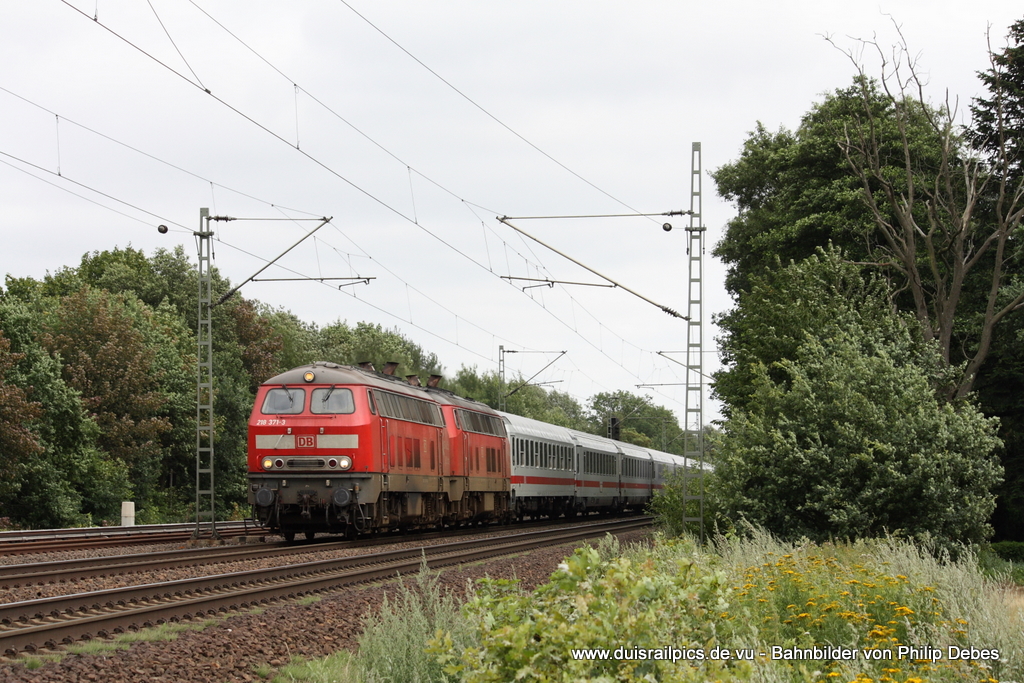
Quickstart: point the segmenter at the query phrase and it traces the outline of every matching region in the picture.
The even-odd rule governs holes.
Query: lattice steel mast
[[[225,301],[241,288],[329,222],[332,218],[300,219],[295,220],[321,220],[320,224],[275,258],[269,261],[253,275],[221,296],[217,302],[212,301],[212,252],[211,239],[214,233],[210,228],[210,221],[232,221],[240,219],[227,216],[209,216],[209,208],[200,208],[200,230],[193,233],[197,241],[198,261],[197,388],[197,439],[196,462],[196,525],[192,538],[197,539],[203,534],[203,519],[208,517],[210,536],[215,539],[221,538],[216,526],[214,467],[214,413],[212,309]],[[339,279],[354,280],[367,283],[373,278],[296,278],[322,281]],[[288,219],[269,219],[274,220],[294,220]]]
[[[214,484],[214,406],[213,381],[211,242],[212,232],[209,227],[211,219],[207,208],[200,208],[200,230],[194,233],[197,241],[198,259],[197,397],[196,502],[196,526],[192,536],[195,540],[202,535],[203,518],[208,518],[210,535],[215,539],[221,538],[216,527]]]
[[[702,195],[701,142],[693,142],[691,156],[690,223],[687,228],[688,296],[685,377],[686,387],[684,417],[684,457],[688,459],[688,466],[683,477],[684,523],[697,525],[702,542],[704,538],[704,490],[703,377],[702,329],[703,311],[702,300],[703,290],[702,283],[705,228],[702,219]]]

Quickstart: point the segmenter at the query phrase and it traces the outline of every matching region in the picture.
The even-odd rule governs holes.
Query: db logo
[[[297,436],[297,448],[315,448],[315,436],[311,435],[305,436]]]

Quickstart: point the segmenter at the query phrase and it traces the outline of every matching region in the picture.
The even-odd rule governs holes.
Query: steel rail
[[[471,540],[265,569],[43,599],[0,605],[0,652],[9,654],[112,634],[150,625],[250,607],[278,599],[301,596],[351,584],[417,572],[423,560],[432,568],[523,552],[539,547],[567,543],[649,526],[651,518],[634,518],[629,520],[543,530],[505,536]]]
[[[0,552],[6,555],[41,553],[55,551],[112,547],[156,543],[183,542],[191,539],[194,524],[173,524],[169,525],[150,525],[134,527],[93,527],[81,529],[43,530],[0,532]],[[222,535],[229,536],[245,535],[261,528],[242,522],[231,522],[220,528]]]
[[[380,535],[352,540],[332,540],[326,538],[298,543],[270,542],[257,544],[210,546],[199,548],[177,549],[142,553],[16,564],[0,565],[0,588],[7,588],[50,583],[62,583],[88,578],[122,575],[142,571],[179,568],[244,560],[251,557],[285,557],[298,554],[367,547],[489,533],[510,527],[466,527],[441,531],[419,531],[397,535]],[[517,525],[523,528],[561,526],[565,522],[541,521]],[[585,519],[576,523],[588,523]]]

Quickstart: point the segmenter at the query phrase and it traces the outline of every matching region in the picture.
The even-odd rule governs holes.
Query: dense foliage
[[[752,286],[722,323],[727,335],[724,345],[732,365],[718,375],[717,389],[730,405],[729,419],[720,440],[714,480],[715,504],[734,518],[742,517],[787,539],[863,538],[896,531],[920,538],[931,537],[945,547],[986,540],[994,499],[991,489],[1000,481],[1001,468],[994,460],[996,420],[986,418],[968,402],[951,404],[940,399],[935,390],[947,380],[934,346],[923,342],[913,316],[892,314],[885,282],[864,275],[830,249],[776,271],[752,278]]]
[[[1018,680],[1024,670],[1024,648],[1014,621],[1006,616],[1012,607],[1004,591],[981,575],[973,556],[956,561],[938,560],[912,543],[889,538],[846,544],[783,543],[756,529],[745,538],[718,539],[713,549],[679,539],[621,549],[613,541],[579,549],[536,591],[526,594],[507,582],[484,581],[464,611],[472,631],[466,648],[465,623],[455,632],[431,638],[430,648],[452,678],[468,683],[496,681],[810,681],[971,681]],[[420,639],[432,635],[420,629]]]
[[[972,127],[960,126],[950,108],[926,102],[913,59],[884,63],[878,80],[871,79],[859,63],[853,86],[835,91],[813,106],[797,130],[769,133],[761,123],[747,140],[738,159],[713,172],[720,193],[740,209],[715,251],[730,267],[727,284],[737,306],[721,317],[724,370],[716,374],[714,390],[725,403],[726,422],[720,451],[727,468],[741,457],[751,458],[750,476],[785,476],[794,498],[781,505],[774,486],[753,486],[746,496],[729,494],[726,515],[775,506],[781,516],[804,514],[823,505],[797,495],[804,488],[825,490],[815,467],[794,468],[780,475],[778,457],[824,457],[840,484],[831,486],[832,499],[860,500],[869,487],[844,459],[867,452],[877,468],[894,467],[895,478],[904,482],[918,446],[952,460],[921,483],[932,494],[954,485],[981,496],[981,506],[968,509],[974,521],[958,531],[932,529],[948,540],[978,541],[995,492],[999,503],[992,518],[998,538],[1024,538],[1024,417],[1021,304],[1024,299],[1024,253],[1020,249],[1024,198],[1019,171],[1020,113],[1024,97],[1019,60],[1023,21],[1010,30],[1010,45],[992,55],[992,67],[980,75],[989,95],[975,101]],[[913,515],[905,503],[901,513],[872,511],[872,523],[847,528],[835,511],[802,523],[777,522],[788,533],[875,533]],[[961,470],[947,469],[968,453],[926,436],[941,423],[966,443],[982,446],[977,462],[960,462],[975,478],[959,479]],[[995,446],[1005,473],[1004,483],[984,464]],[[909,385],[924,393],[912,407],[919,413],[901,413]],[[879,411],[878,420],[850,419],[864,414],[865,406]],[[885,443],[889,454],[857,444]],[[978,407],[997,420],[980,421]],[[831,407],[819,405],[823,397],[833,397]],[[990,437],[997,423],[999,441]],[[816,266],[829,261],[827,273]],[[853,424],[853,434],[839,427]]]
[[[32,527],[55,527],[116,522],[122,500],[134,500],[141,522],[182,521],[190,517],[194,498],[196,376],[197,270],[180,248],[147,255],[130,247],[86,254],[77,267],[64,267],[40,280],[8,277],[0,298],[0,422],[6,426],[0,432],[0,516],[9,524]],[[215,452],[217,503],[221,515],[237,514],[245,506],[246,430],[255,391],[263,381],[289,368],[319,360],[351,364],[369,361],[379,369],[396,361],[398,376],[444,374],[439,358],[395,331],[371,323],[337,321],[322,328],[302,321],[288,310],[271,308],[237,294],[213,310],[216,433]],[[501,392],[507,394],[508,411],[587,431],[604,433],[611,413],[625,418],[624,440],[677,448],[679,428],[671,412],[625,392],[595,396],[586,409],[568,394],[547,391],[515,377],[502,387],[496,373],[463,368],[441,385],[497,408]],[[230,284],[213,271],[214,298],[230,290]]]

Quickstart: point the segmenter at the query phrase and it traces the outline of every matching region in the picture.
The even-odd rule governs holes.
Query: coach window
[[[300,388],[292,388],[282,387],[269,390],[266,395],[260,413],[273,415],[290,414],[299,414],[303,412],[305,397],[305,390]]]
[[[352,414],[355,410],[353,396],[351,390],[343,388],[330,387],[313,389],[310,405],[310,412],[314,414]]]

